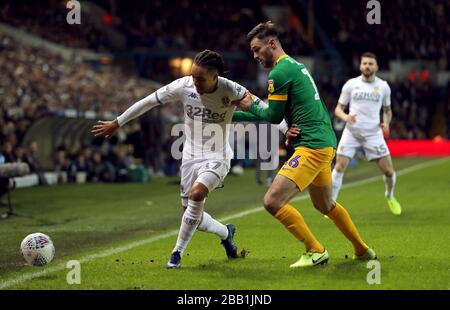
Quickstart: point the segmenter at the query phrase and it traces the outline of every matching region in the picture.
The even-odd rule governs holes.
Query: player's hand
[[[356,122],[356,115],[352,115],[348,114],[345,121],[350,124],[352,124]]]
[[[390,134],[390,129],[388,124],[382,123],[381,122],[380,126],[382,130],[384,136],[389,136]]]
[[[301,129],[297,127],[297,125],[296,124],[292,124],[288,131],[286,132],[285,137],[285,146],[288,147],[289,147],[293,139],[299,135],[301,131]]]
[[[110,138],[116,131],[119,127],[119,126],[116,120],[112,121],[98,121],[97,124],[92,127],[92,131],[91,132],[93,133],[95,137],[101,137]]]
[[[253,102],[253,99],[251,93],[247,90],[245,94],[244,98],[238,101],[233,101],[232,103],[238,106],[244,111],[249,111],[250,107]]]

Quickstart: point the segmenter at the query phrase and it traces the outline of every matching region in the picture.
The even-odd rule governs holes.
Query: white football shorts
[[[187,208],[189,193],[194,183],[199,182],[206,186],[210,192],[216,188],[223,187],[223,182],[230,169],[230,160],[216,159],[195,159],[193,160],[189,160],[183,161],[180,169],[181,171],[181,194],[180,192],[182,206]]]
[[[362,148],[364,152],[366,159],[369,161],[375,160],[390,155],[390,153],[383,135],[381,128],[378,128],[378,130],[367,133],[356,131],[351,131],[347,128],[345,128],[337,148],[337,155],[345,156],[351,159],[354,157],[355,153],[358,148]]]

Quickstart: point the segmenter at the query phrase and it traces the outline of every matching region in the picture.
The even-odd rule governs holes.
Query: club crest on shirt
[[[269,93],[273,93],[275,89],[274,88],[274,81],[272,80],[268,80],[268,91]]]
[[[379,91],[379,87],[377,86],[374,87],[374,92],[378,93]]]
[[[227,97],[223,97],[221,101],[222,101],[223,108],[224,107],[225,107],[229,106],[230,102],[230,99]]]

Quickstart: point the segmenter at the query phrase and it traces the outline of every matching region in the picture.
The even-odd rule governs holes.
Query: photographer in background
[[[1,201],[3,196],[10,191],[11,191],[15,188],[15,184],[14,180],[10,177],[4,176],[0,173],[0,203]],[[5,164],[5,160],[6,160],[5,156],[0,152],[0,167],[1,167]]]

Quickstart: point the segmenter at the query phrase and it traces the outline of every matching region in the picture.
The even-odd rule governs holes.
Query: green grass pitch
[[[168,270],[164,268],[174,244],[182,212],[180,206],[177,179],[161,178],[146,184],[90,184],[20,189],[14,192],[13,201],[20,216],[0,221],[0,289],[272,289],[450,289],[450,239],[450,159],[394,159],[394,164],[398,173],[396,195],[403,208],[402,216],[394,216],[389,212],[384,196],[384,185],[376,164],[363,162],[346,174],[339,201],[349,211],[363,238],[379,255],[381,284],[368,285],[366,278],[370,270],[365,263],[352,261],[352,247],[334,225],[315,210],[307,197],[299,195],[293,205],[298,208],[314,233],[329,251],[330,260],[327,265],[306,269],[290,269],[289,265],[297,260],[303,252],[303,247],[273,218],[260,206],[267,187],[256,185],[254,171],[250,170],[240,177],[227,176],[224,188],[213,192],[207,200],[206,209],[216,218],[235,224],[238,230],[235,239],[239,247],[249,251],[247,258],[228,261],[217,237],[203,232],[196,233],[182,260],[182,269]],[[39,231],[50,235],[56,247],[56,258],[46,267],[25,266],[18,250],[21,241],[27,234]],[[81,284],[68,285],[66,263],[70,260],[79,260],[81,264]]]

